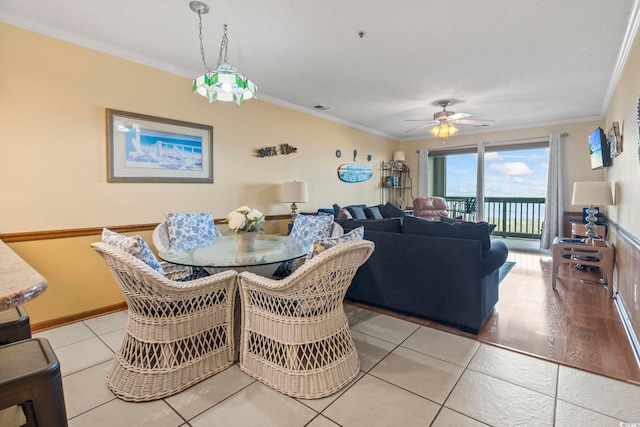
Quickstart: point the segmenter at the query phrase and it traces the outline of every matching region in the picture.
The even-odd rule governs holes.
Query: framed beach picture
[[[162,118],[122,111],[107,109],[107,134],[108,182],[205,183],[213,183],[213,126]]]

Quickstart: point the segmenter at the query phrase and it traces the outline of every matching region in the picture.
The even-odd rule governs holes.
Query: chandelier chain
[[[219,55],[216,67],[220,66],[222,58],[223,58],[223,52],[224,54],[224,63],[228,63],[227,54],[228,37],[227,34],[227,24],[224,24],[223,29],[224,31],[221,43]]]
[[[210,71],[210,68],[207,66],[205,57],[205,53],[203,43],[202,19],[202,15],[200,11],[198,11],[199,23],[198,28],[199,28],[200,50],[203,63],[205,70]]]

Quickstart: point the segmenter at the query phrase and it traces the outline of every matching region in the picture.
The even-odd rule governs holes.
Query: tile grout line
[[[68,417],[67,419],[68,421],[79,417],[96,409],[118,399],[114,394],[113,398],[84,411],[72,417]]]
[[[357,378],[333,401],[320,411],[314,409],[308,406],[302,401],[292,398],[306,407],[314,411],[316,414],[306,425],[310,423],[321,415],[334,422],[331,418],[328,417],[323,413],[343,396],[346,392],[363,378],[368,375],[379,380],[424,399],[432,402],[439,406],[432,423],[436,420],[442,411],[452,392],[458,385],[463,375],[468,371],[475,372],[510,384],[542,395],[546,394],[522,385],[478,371],[469,367],[474,358],[477,356],[481,346],[484,344],[491,346],[491,343],[485,343],[477,341],[479,344],[471,357],[464,367],[444,359],[403,346],[403,345],[423,327],[438,330],[437,328],[421,325],[416,325],[416,329],[412,332],[398,344],[386,340],[355,329],[354,330],[361,334],[393,345],[392,349],[366,372],[361,370],[363,374],[360,378]],[[451,364],[455,366],[460,366],[463,370],[453,386],[444,400],[442,404],[440,404],[391,382],[378,377],[370,372],[378,366],[391,354],[399,348],[399,347],[423,355]],[[556,424],[558,406],[559,400],[593,413],[618,420],[616,417],[570,402],[560,399],[558,394],[560,387],[560,368],[565,366],[556,362],[542,359],[557,366],[556,379],[552,425]],[[252,382],[191,418],[192,420],[229,399],[257,382],[254,378]],[[114,354],[114,350],[103,341],[102,336],[118,330],[111,331],[101,335],[97,335],[94,330],[85,324],[92,334],[96,337]],[[118,398],[114,396],[114,398],[76,415],[70,419],[74,419],[78,417],[115,400]],[[567,367],[565,368],[586,372],[594,376],[607,378],[627,384],[630,383],[617,379],[608,377],[573,367]],[[67,374],[66,377],[80,373],[108,361],[102,361],[90,366],[85,367],[77,371]],[[191,425],[189,421],[174,408],[163,398],[162,400],[176,413],[186,422],[186,425]],[[353,324],[356,325],[375,315],[375,312],[367,315]],[[92,337],[77,342],[68,344],[58,348],[63,348],[92,339]],[[541,359],[530,355],[517,352],[513,352],[526,358]],[[463,413],[447,408],[447,409],[472,419],[476,419]],[[445,330],[440,332],[448,334]],[[507,348],[506,351],[512,351]],[[637,384],[631,384],[633,387]]]
[[[242,391],[255,384],[258,380],[248,375],[241,371],[242,373],[246,375],[253,380],[253,381],[234,392],[218,402],[208,407],[202,411],[187,419],[181,415],[181,418],[185,419],[185,422],[189,423],[196,418],[215,407],[228,400],[232,397],[238,394]],[[168,396],[162,399],[167,405],[171,407],[171,409],[178,413],[179,413],[176,408],[173,408],[170,403],[164,400],[180,393],[177,393],[171,396]],[[235,362],[232,366],[237,364]],[[213,377],[209,377],[208,379]]]
[[[443,401],[441,408],[439,412],[441,412],[442,408],[446,408],[452,411],[462,415],[468,418],[473,419],[483,424],[487,424],[467,414],[462,413],[455,410],[446,406],[445,405],[450,397],[453,391],[459,384],[462,377],[467,370],[469,365],[473,359],[478,353],[482,344],[480,343],[467,363],[463,368],[462,372]]]

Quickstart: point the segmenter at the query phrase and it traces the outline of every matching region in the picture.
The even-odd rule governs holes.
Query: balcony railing
[[[515,237],[540,239],[545,215],[545,198],[496,197],[485,197],[484,202],[484,216],[486,221],[497,225],[492,234],[504,237]],[[476,198],[446,197],[450,218],[460,217],[466,221],[476,221]]]

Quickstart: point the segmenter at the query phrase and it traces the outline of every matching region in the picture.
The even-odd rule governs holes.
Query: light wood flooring
[[[600,274],[581,271],[565,265],[560,267],[555,291],[551,289],[550,282],[552,261],[549,255],[512,251],[508,259],[517,263],[500,285],[499,302],[477,336],[459,331],[425,319],[395,314],[385,310],[378,310],[413,322],[443,330],[491,344],[625,381],[640,384],[640,370],[614,302],[607,297],[606,289],[601,284],[583,283],[579,279],[597,280]]]

